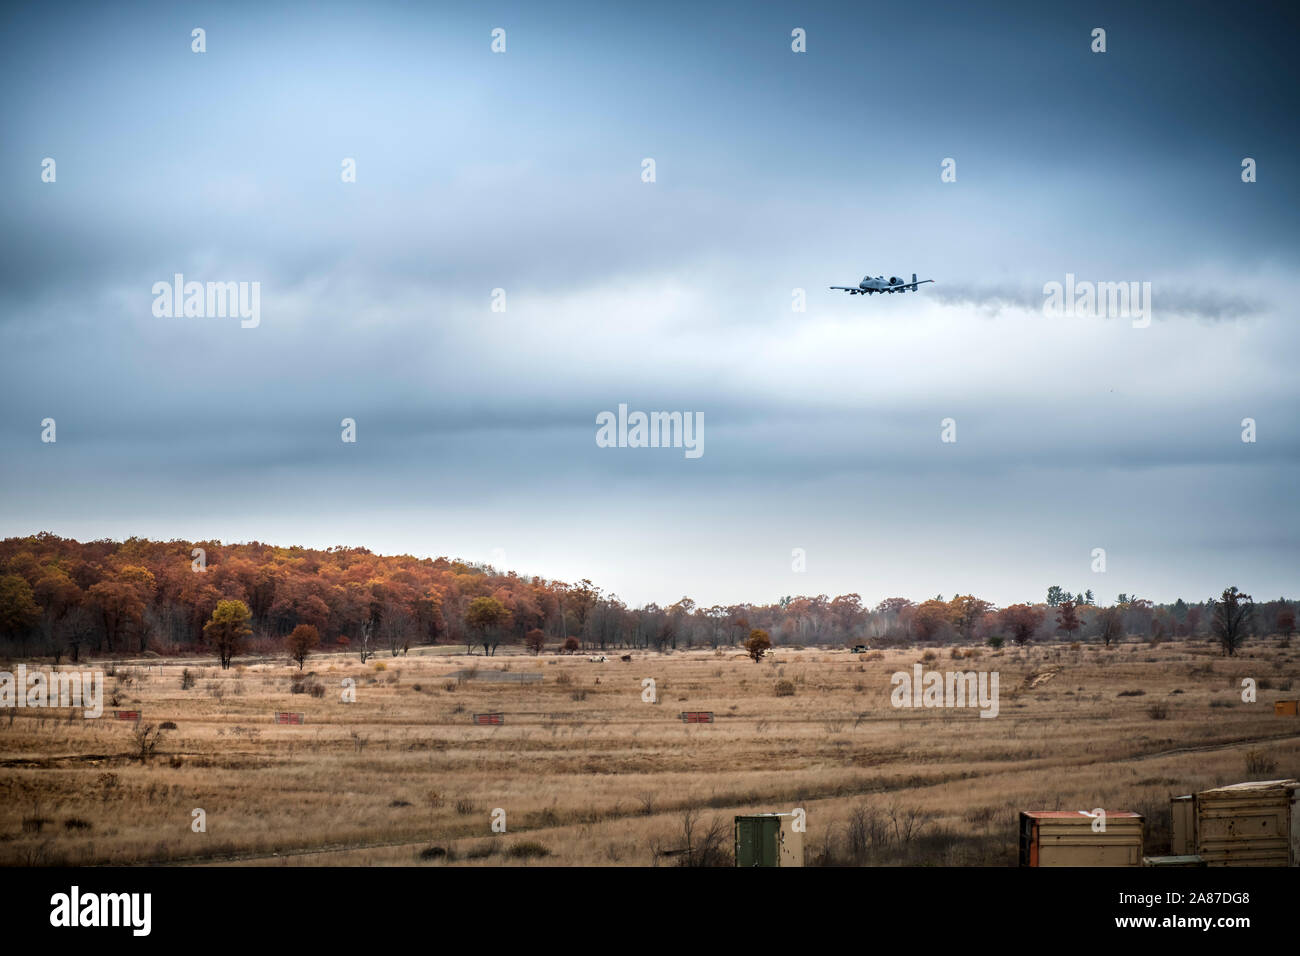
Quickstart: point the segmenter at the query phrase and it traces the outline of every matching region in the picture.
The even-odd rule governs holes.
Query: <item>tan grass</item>
[[[1242,676],[1282,683],[1300,673],[1294,651],[1262,643],[1232,661],[1205,654],[1205,645],[1171,642],[1154,647],[1053,647],[936,655],[930,669],[998,669],[1002,714],[982,720],[976,710],[897,710],[890,705],[890,675],[923,659],[917,647],[860,655],[828,649],[776,650],[772,662],[756,664],[736,652],[633,653],[633,662],[511,655],[470,659],[442,649],[364,666],[354,656],[324,655],[308,660],[307,676],[326,685],[324,698],[291,693],[293,664],[249,661],[228,672],[194,659],[117,667],[105,683],[149,723],[173,722],[150,762],[134,757],[132,724],[53,711],[0,712],[0,864],[137,864],[149,862],[381,865],[650,865],[680,837],[682,812],[698,808],[704,822],[741,813],[805,808],[810,854],[839,847],[854,812],[917,815],[920,836],[890,862],[1013,864],[1016,812],[1025,808],[1138,809],[1152,817],[1149,839],[1160,840],[1170,795],[1247,779],[1247,758],[1281,776],[1300,776],[1300,721],[1273,716],[1272,700],[1295,693],[1261,690],[1258,704],[1240,702]],[[473,662],[481,672],[543,673],[540,685],[449,679]],[[504,726],[473,726],[471,714],[499,711],[507,715]],[[713,710],[714,724],[682,724],[681,710]],[[305,712],[304,726],[277,726],[275,711]],[[643,703],[641,680],[655,677],[661,701]],[[356,704],[339,700],[344,677],[356,681]],[[194,808],[206,811],[207,833],[191,831]],[[505,810],[507,833],[493,834],[491,813]],[[198,678],[193,689],[180,690],[185,667]],[[775,696],[777,680],[795,687],[793,696]],[[1151,719],[1152,703],[1164,705],[1166,719]],[[449,851],[420,859],[428,846]]]

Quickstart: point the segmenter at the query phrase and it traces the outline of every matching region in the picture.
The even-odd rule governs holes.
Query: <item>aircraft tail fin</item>
[[[913,273],[912,279],[911,290],[915,292],[918,291],[917,274]]]

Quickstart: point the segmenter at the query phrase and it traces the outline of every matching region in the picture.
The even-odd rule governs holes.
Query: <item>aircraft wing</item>
[[[914,283],[909,281],[902,283],[903,285],[910,286],[928,283],[932,283],[936,280],[930,279],[920,280]]]

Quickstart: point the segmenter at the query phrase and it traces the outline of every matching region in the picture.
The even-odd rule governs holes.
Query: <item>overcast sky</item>
[[[456,556],[569,581],[585,576],[628,601],[769,602],[784,594],[859,592],[865,601],[972,592],[1001,604],[1042,598],[1047,587],[1201,600],[1234,583],[1260,599],[1295,594],[1300,558],[1297,279],[1296,13],[1264,4],[1236,14],[1197,4],[823,4],[536,4],[6,5],[0,35],[4,247],[0,262],[0,534],[248,540]],[[703,413],[705,451],[597,447],[596,415],[618,407]],[[238,318],[154,316],[152,286],[178,273],[193,281],[260,282],[260,325],[243,329]],[[1043,314],[1043,285],[1070,274],[1089,281],[1151,282],[1153,321]],[[853,298],[826,287],[915,272],[938,281],[915,295]],[[341,419],[356,419],[357,443],[341,441]],[[57,420],[57,442],[41,442],[42,419]],[[1256,159],[1258,182],[1242,183],[1243,158]],[[1091,53],[1093,28],[1106,29],[1106,53]],[[807,53],[791,52],[793,28],[806,30]],[[1106,548],[1107,572],[1092,572],[1093,548]],[[206,30],[206,53],[191,52],[193,28]],[[943,159],[956,160],[956,182],[940,182]],[[955,419],[957,442],[940,441],[943,419]],[[1256,420],[1257,442],[1242,442],[1242,419]],[[341,181],[343,159],[356,160],[356,183]],[[506,53],[490,51],[496,27],[506,30]],[[56,182],[41,181],[44,158],[56,160]],[[792,549],[806,551],[806,572],[792,571]],[[792,310],[793,289],[806,289],[806,312]]]

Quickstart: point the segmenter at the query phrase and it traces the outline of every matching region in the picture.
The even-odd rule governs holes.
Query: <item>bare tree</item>
[[[359,643],[360,662],[363,664],[373,655],[373,650],[371,644],[372,639],[376,630],[376,621],[373,616],[366,619],[362,627],[362,634]]]
[[[1098,616],[1098,634],[1101,638],[1105,646],[1109,647],[1113,641],[1117,641],[1122,636],[1122,613],[1117,607],[1108,607],[1100,610]]]
[[[58,630],[61,642],[66,646],[72,663],[79,663],[81,647],[94,636],[96,623],[94,614],[87,606],[80,605],[71,609],[64,617]]]
[[[137,726],[133,734],[133,738],[137,758],[143,763],[153,757],[163,738],[163,731],[153,723],[143,724]]]
[[[685,867],[719,867],[728,865],[728,856],[726,852],[727,829],[723,820],[715,815],[706,828],[700,828],[700,810],[691,807],[683,812],[682,822],[683,850],[678,856],[678,865]]]
[[[379,624],[380,638],[390,651],[391,656],[396,657],[399,652],[406,653],[409,647],[414,628],[414,619],[409,610],[401,603],[390,600],[384,603]]]
[[[888,807],[887,811],[894,830],[894,837],[900,851],[906,852],[913,838],[923,829],[929,818],[929,813],[917,806],[906,807],[895,801]]]

